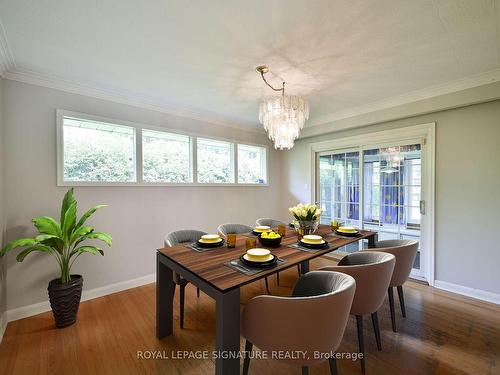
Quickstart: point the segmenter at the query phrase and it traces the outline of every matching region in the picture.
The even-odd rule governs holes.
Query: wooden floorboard
[[[174,335],[160,341],[155,338],[155,284],[144,286],[81,303],[77,324],[63,329],[55,329],[50,312],[9,323],[0,346],[0,374],[175,374],[190,375],[215,373],[213,360],[182,359],[138,359],[138,351],[160,351],[170,357],[173,352],[196,350],[212,351],[214,347],[215,315],[215,302],[204,294],[197,298],[195,288],[191,285],[186,288],[185,330],[180,330],[178,322],[178,289],[174,300],[175,316]],[[366,374],[454,374],[500,374],[500,307],[495,305],[431,288],[415,282],[408,282],[405,287],[406,320],[397,312],[398,333],[392,333],[387,300],[379,313],[383,351],[377,351],[370,319],[365,318]],[[275,360],[252,360],[249,374],[301,374],[299,369]],[[272,294],[289,295],[298,274],[294,268],[281,273],[281,287],[276,286],[275,277],[271,277]],[[357,352],[356,321],[351,317],[339,352]],[[241,296],[242,307],[253,296],[264,293],[265,289],[263,280],[242,288]],[[359,363],[348,360],[339,360],[339,374],[361,374]],[[329,374],[328,367],[326,363],[311,368],[311,375]],[[333,263],[322,258],[311,262],[312,269]]]

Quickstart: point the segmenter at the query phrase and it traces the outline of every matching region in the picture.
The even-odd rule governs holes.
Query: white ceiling
[[[282,79],[287,80],[287,91],[306,96],[311,106],[310,125],[323,123],[339,113],[380,101],[500,69],[500,0],[421,0],[413,1],[391,0],[317,0],[307,1],[263,0],[243,1],[221,0],[176,1],[154,0],[145,1],[123,0],[66,1],[0,0],[0,18],[11,53],[11,60],[3,56],[5,68],[12,73],[34,74],[80,84],[159,106],[189,112],[215,121],[257,127],[257,109],[259,100],[273,93],[261,80],[253,68],[261,63],[269,65],[273,74],[269,79],[279,85]],[[4,55],[9,51],[3,42]]]

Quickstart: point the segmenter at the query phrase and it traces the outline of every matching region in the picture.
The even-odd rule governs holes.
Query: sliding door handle
[[[425,202],[424,200],[420,200],[419,204],[420,212],[421,215],[425,215]]]

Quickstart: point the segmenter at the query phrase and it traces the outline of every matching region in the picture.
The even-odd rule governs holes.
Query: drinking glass
[[[278,234],[283,237],[284,235],[285,237],[286,231],[286,226],[282,224],[280,224],[279,226],[278,224],[277,230]]]
[[[256,248],[256,238],[247,237],[246,240],[245,244],[246,246],[246,250],[250,250],[251,249]]]
[[[233,233],[228,233],[226,237],[227,247],[230,248],[235,248],[236,244],[236,241],[237,235]]]

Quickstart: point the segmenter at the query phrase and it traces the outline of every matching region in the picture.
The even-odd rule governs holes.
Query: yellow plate
[[[273,259],[273,255],[271,254],[266,255],[268,256],[262,257],[257,257],[249,256],[248,254],[244,254],[243,257],[246,260],[253,262],[265,262],[269,261]]]
[[[220,238],[217,240],[207,240],[202,238],[198,241],[201,243],[204,243],[209,244],[218,243],[222,241],[222,238]]]
[[[323,245],[326,241],[324,240],[319,241],[321,242],[311,242],[306,240],[305,241],[303,237],[301,241],[307,244],[314,245]]]
[[[256,226],[254,229],[255,232],[260,232],[258,233],[267,232],[271,230],[272,229],[268,226]]]
[[[350,226],[346,226],[344,227],[340,227],[336,230],[339,232],[348,233],[356,233],[359,231],[355,228]]]

